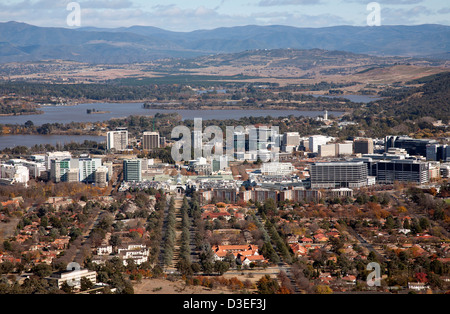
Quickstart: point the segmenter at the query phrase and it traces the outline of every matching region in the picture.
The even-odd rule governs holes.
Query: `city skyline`
[[[340,1],[322,0],[249,0],[244,3],[233,0],[222,0],[206,1],[202,0],[188,1],[174,0],[169,3],[157,0],[152,2],[137,0],[81,0],[75,2],[81,9],[81,27],[104,27],[109,28],[134,26],[134,25],[159,27],[164,29],[183,32],[204,29],[250,25],[283,25],[297,27],[309,27],[316,28],[342,25],[361,26],[367,26],[367,18],[371,11],[367,9],[371,1],[365,0],[344,0]],[[393,1],[377,1],[381,9],[381,25],[405,25],[438,24],[449,25],[450,7],[443,2],[432,0],[397,0]],[[14,21],[22,22],[38,26],[53,27],[70,27],[67,23],[67,18],[70,13],[67,9],[68,4],[73,1],[33,0],[11,0],[0,3],[0,22]]]

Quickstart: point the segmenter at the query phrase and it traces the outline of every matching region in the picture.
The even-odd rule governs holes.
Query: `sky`
[[[201,29],[249,25],[285,25],[299,27],[324,27],[340,25],[367,26],[368,15],[375,13],[367,8],[371,0],[77,0],[0,0],[0,22],[16,21],[44,27],[95,27],[113,28],[118,27],[127,27],[135,25],[152,26],[174,31],[191,31]],[[404,25],[437,24],[450,25],[450,0],[378,0],[380,10],[379,16],[381,25]],[[67,9],[67,5],[72,2],[76,2],[80,7],[78,25],[72,25],[67,22],[67,17],[74,12]]]

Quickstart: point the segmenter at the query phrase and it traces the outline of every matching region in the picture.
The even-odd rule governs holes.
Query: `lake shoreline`
[[[28,148],[32,148],[36,145],[49,145],[53,146],[60,145],[64,145],[72,143],[76,143],[81,144],[86,140],[96,142],[100,144],[106,142],[106,137],[102,135],[69,135],[65,134],[63,135],[53,134],[49,135],[29,134],[9,134],[7,135],[0,135],[0,150],[8,149],[12,149],[16,147],[23,146]]]

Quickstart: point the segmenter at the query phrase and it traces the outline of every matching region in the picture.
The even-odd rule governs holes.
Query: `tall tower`
[[[328,121],[328,112],[329,111],[325,110],[324,117],[323,116],[324,121]]]

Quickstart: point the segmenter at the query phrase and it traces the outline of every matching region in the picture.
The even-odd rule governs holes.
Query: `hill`
[[[450,27],[438,25],[362,27],[344,26],[321,28],[299,28],[284,26],[249,26],[222,28],[189,32],[173,32],[153,27],[136,26],[127,28],[106,29],[96,28],[85,28],[75,29],[38,27],[22,23],[10,22],[0,24],[0,63],[48,60],[66,60],[91,63],[126,63],[143,62],[166,58],[188,58],[210,54],[242,52],[246,50],[291,48],[296,49],[318,49],[348,51],[353,53],[383,56],[430,56],[441,59],[446,59],[450,50]]]
[[[217,54],[192,58],[165,59],[133,64],[95,64],[56,60],[0,64],[0,79],[11,81],[23,81],[64,83],[103,83],[113,81],[125,84],[137,85],[156,84],[182,84],[198,82],[223,82],[227,81],[240,82],[259,82],[276,83],[281,85],[298,84],[314,84],[326,81],[354,87],[347,91],[354,94],[368,86],[374,90],[375,86],[396,85],[447,71],[444,60],[430,60],[406,57],[382,57],[339,51],[331,51],[320,49],[303,50],[295,49],[262,49],[235,53]],[[377,92],[372,90],[372,94]]]
[[[369,110],[375,115],[390,117],[394,117],[400,121],[414,121],[426,117],[431,117],[437,120],[441,120],[446,124],[450,119],[450,107],[449,103],[450,95],[450,72],[446,72],[420,80],[416,80],[416,83],[421,82],[425,82],[422,86],[406,88],[398,91],[391,96],[381,101],[374,102],[369,106]]]

